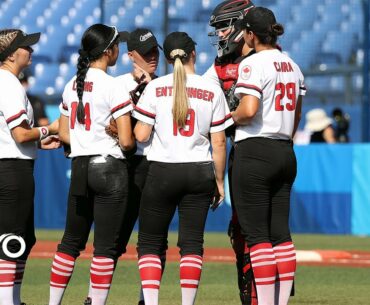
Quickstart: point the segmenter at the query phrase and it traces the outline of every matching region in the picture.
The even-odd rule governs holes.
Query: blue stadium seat
[[[72,55],[74,54],[78,54],[79,45],[65,45],[63,46],[62,46],[60,51],[58,60],[60,63],[64,63],[69,62]]]
[[[333,68],[338,67],[342,63],[340,54],[337,52],[319,52],[321,53],[317,53],[313,62],[313,67],[317,67],[322,69],[323,67],[328,68]]]
[[[172,18],[180,18],[184,19],[188,21],[195,21],[197,17],[198,13],[201,9],[201,7],[199,7],[199,0],[170,0],[169,17]]]
[[[363,14],[362,2],[357,0],[255,0],[255,5],[268,7],[274,11],[278,21],[285,26],[285,34],[278,39],[284,51],[288,52],[304,71],[310,68],[322,65],[331,68],[354,61],[361,66],[361,52],[363,37]],[[77,50],[83,33],[90,24],[101,22],[100,0],[0,0],[0,27],[16,27],[28,32],[42,31],[40,42],[34,46],[33,63],[31,70],[35,71],[35,65],[39,63],[44,64],[48,73],[54,73],[52,66],[59,65],[54,84],[55,93],[61,93],[62,87],[75,72],[75,65],[78,57]],[[168,23],[169,31],[186,31],[198,44],[196,48],[198,54],[197,69],[200,74],[213,62],[216,53],[210,44],[207,35],[210,29],[208,23],[212,10],[223,0],[170,0],[169,18]],[[105,2],[104,13],[105,23],[115,25],[121,30],[133,31],[138,26],[151,28],[157,36],[159,43],[163,44],[164,0],[114,0]],[[339,92],[343,86],[343,79],[333,78],[329,82],[327,77],[308,77],[308,83],[312,83],[314,91],[322,92],[328,91]],[[125,61],[126,45],[122,43],[120,59],[116,68],[112,69],[112,74],[121,74],[131,70],[131,61]],[[43,74],[35,76],[34,89],[45,93],[43,86],[49,86],[51,82],[43,79]],[[351,81],[356,91],[362,86],[360,75],[355,75]],[[164,73],[166,65],[159,64],[159,75]],[[163,53],[159,61],[164,62]]]
[[[20,10],[24,7],[26,3],[22,1],[19,1],[12,0],[8,1],[4,1],[1,3],[0,10],[0,21],[1,27],[11,27],[12,25],[12,21],[13,17],[18,15]]]

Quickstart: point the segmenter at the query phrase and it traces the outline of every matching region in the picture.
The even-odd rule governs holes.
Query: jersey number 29
[[[78,102],[72,102],[71,105],[70,129],[74,129],[76,120],[78,104]],[[85,103],[84,107],[85,115],[85,130],[88,131],[90,130],[91,122],[90,111],[90,107],[89,103]]]
[[[275,101],[275,110],[278,111],[284,111],[285,108],[289,111],[294,111],[296,107],[296,84],[292,82],[286,84],[282,83],[277,83],[275,87],[275,90],[281,92],[276,96]],[[285,97],[286,98],[290,101],[285,103],[285,107],[282,103],[282,99],[283,101]]]
[[[191,137],[194,133],[195,113],[195,112],[193,109],[189,108],[188,110],[187,117],[184,128],[178,128],[176,122],[173,122],[173,132],[174,136],[177,136],[179,131],[180,135],[181,135],[185,137]],[[186,130],[185,128],[186,126]]]

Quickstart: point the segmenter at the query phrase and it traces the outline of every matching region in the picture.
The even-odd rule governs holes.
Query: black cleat
[[[83,304],[86,305],[91,305],[92,303],[92,299],[89,297],[87,297]]]

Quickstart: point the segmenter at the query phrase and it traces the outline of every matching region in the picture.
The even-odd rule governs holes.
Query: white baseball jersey
[[[201,76],[188,74],[186,84],[189,101],[189,109],[186,124],[184,128],[178,128],[174,122],[172,113],[173,97],[173,73],[151,81],[147,86],[134,110],[133,115],[135,118],[148,124],[154,125],[154,134],[151,146],[147,156],[148,160],[171,163],[178,163],[211,161],[209,133],[213,133],[225,130],[228,126],[234,124],[222,90]]]
[[[218,75],[217,74],[214,63],[213,63],[203,75],[203,77],[207,78],[209,81],[218,86],[221,86],[220,80]]]
[[[132,73],[126,73],[126,74],[116,77],[116,78],[121,86],[127,91],[125,92],[129,92],[133,90],[137,87],[138,83],[134,80]],[[142,155],[146,156],[148,152],[150,147],[151,141],[147,141],[149,142],[141,143],[137,142],[137,150],[135,154],[136,155]]]
[[[243,60],[239,67],[239,76],[236,87],[235,94],[239,99],[243,94],[256,96],[260,101],[258,110],[254,118],[246,125],[236,127],[235,141],[237,142],[250,137],[265,137],[277,139],[291,139],[294,127],[294,123],[296,103],[299,95],[305,95],[306,91],[304,83],[304,78],[298,65],[286,55],[276,49],[261,51]]]
[[[115,78],[109,75],[102,70],[94,68],[89,68],[85,80],[83,98],[83,102],[85,109],[85,124],[80,124],[77,119],[77,114],[78,98],[76,88],[76,76],[69,81],[65,87],[63,94],[63,100],[59,107],[61,113],[69,118],[69,125],[71,152],[70,157],[90,155],[110,155],[119,159],[124,159],[121,149],[113,138],[106,134],[105,127],[108,126],[111,116],[115,119],[131,111],[133,108],[127,92],[120,86]]]
[[[17,77],[7,70],[0,69],[0,148],[0,159],[8,158],[27,159],[35,159],[37,152],[37,141],[22,143],[22,144],[15,142],[10,131],[14,128],[18,126],[25,120],[30,127],[33,127],[33,110],[31,104],[28,99],[25,91],[23,87],[20,83]]]

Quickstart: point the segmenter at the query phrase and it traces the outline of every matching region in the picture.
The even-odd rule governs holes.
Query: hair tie
[[[187,57],[188,56],[186,52],[185,54],[185,51],[181,49],[174,49],[176,50],[172,50],[170,54],[170,58],[174,60],[177,58],[181,59],[180,60]]]

